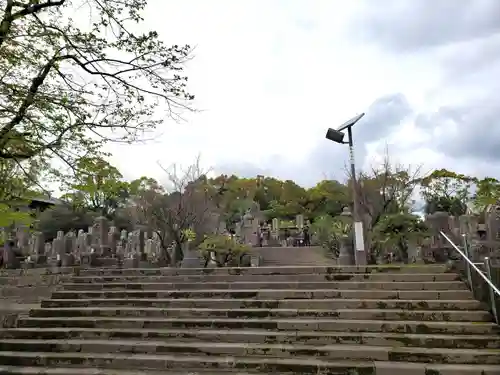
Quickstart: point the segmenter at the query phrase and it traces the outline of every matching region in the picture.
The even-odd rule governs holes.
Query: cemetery
[[[0,7],[0,359],[0,375],[219,375],[223,374],[382,375],[500,375],[500,181],[491,177],[471,176],[441,168],[423,174],[421,166],[403,165],[385,154],[383,161],[356,171],[352,126],[364,117],[364,113],[327,132],[327,140],[349,146],[349,166],[344,173],[307,185],[271,176],[240,176],[202,167],[199,158],[185,169],[175,163],[177,155],[169,154],[169,168],[157,162],[161,177],[149,176],[147,157],[132,146],[160,139],[163,127],[198,112],[188,86],[187,66],[194,56],[191,45],[167,44],[158,31],[150,30],[145,14],[161,15],[162,28],[168,26],[167,10],[151,0],[117,1],[5,0]],[[384,125],[379,106],[394,108],[406,103],[399,97],[374,101],[377,127]],[[234,42],[219,48],[214,61],[226,60],[236,47]],[[256,124],[238,139],[238,153],[247,151],[246,135],[260,132]],[[232,139],[243,127],[236,129],[209,129]],[[112,146],[127,147],[125,158],[114,157]],[[122,172],[112,163],[141,163]],[[224,78],[208,67],[218,90]],[[230,144],[221,143],[220,152],[232,159]],[[253,70],[255,64],[259,51],[249,60]],[[363,138],[361,148],[373,139]],[[210,86],[210,97],[218,93]]]
[[[223,222],[212,221],[212,231],[244,246],[245,257],[232,257],[228,262],[215,261],[221,251],[208,252],[190,248],[191,241],[184,242],[182,261],[165,267],[160,235],[143,226],[131,231],[120,230],[106,217],[97,217],[93,226],[75,233],[59,231],[54,239],[46,242],[41,232],[30,233],[28,227],[5,228],[4,269],[1,273],[2,325],[0,332],[0,374],[151,374],[159,372],[177,374],[261,373],[306,374],[386,374],[403,371],[419,374],[497,374],[500,369],[500,332],[487,288],[477,274],[468,279],[463,260],[439,232],[446,233],[457,242],[466,237],[469,241],[468,254],[475,263],[483,266],[485,259],[497,258],[499,223],[496,206],[485,209],[484,224],[475,213],[456,217],[442,211],[427,215],[425,221],[429,227],[429,237],[412,244],[406,264],[387,257],[378,258],[377,264],[362,266],[353,265],[353,244],[343,240],[337,257],[332,256],[312,235],[312,246],[289,246],[275,219],[269,225],[270,237],[262,247],[258,244],[260,212],[243,214],[234,235],[229,235]],[[308,224],[300,215],[294,224],[297,230]]]

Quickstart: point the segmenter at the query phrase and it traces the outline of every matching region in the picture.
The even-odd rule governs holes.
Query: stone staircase
[[[319,246],[313,246],[309,247],[270,247],[256,248],[252,249],[252,254],[259,255],[261,256],[263,266],[333,266],[337,264],[336,260],[327,257],[323,248]]]
[[[0,374],[92,375],[217,374],[258,374],[435,375],[500,375],[500,331],[482,305],[474,299],[456,274],[447,273],[445,267],[424,265],[400,267],[273,267],[194,269],[86,269],[66,282],[27,316],[18,319],[16,328],[0,330]]]

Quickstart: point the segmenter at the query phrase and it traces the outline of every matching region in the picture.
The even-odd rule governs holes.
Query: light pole
[[[349,148],[349,154],[351,175],[353,194],[353,211],[354,233],[354,246],[355,244],[354,259],[356,265],[366,265],[366,256],[364,240],[363,225],[359,208],[359,203],[358,184],[356,176],[354,153],[353,145],[352,128],[365,114],[363,113],[358,115],[346,122],[337,129],[328,128],[326,135],[326,139],[341,144],[348,144]],[[347,130],[348,140],[344,141],[345,134],[343,130]]]

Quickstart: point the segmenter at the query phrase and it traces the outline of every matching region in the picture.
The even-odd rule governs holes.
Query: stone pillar
[[[120,237],[120,233],[117,227],[113,226],[109,228],[109,230],[107,238],[107,243],[110,250],[110,255],[114,257],[116,256],[116,251],[117,247]]]
[[[64,236],[63,241],[63,247],[64,249],[63,254],[61,259],[61,263],[62,267],[67,267],[74,266],[75,264],[75,256],[74,252],[76,248],[76,238],[74,233],[73,232],[69,232]]]
[[[43,233],[39,232],[35,232],[32,236],[32,247],[30,253],[30,257],[31,261],[35,264],[43,264],[47,263],[47,257],[45,254],[45,244],[44,237]]]
[[[137,252],[141,261],[145,261],[147,257],[146,258],[145,250],[145,246],[147,227],[140,225],[139,225],[135,231],[137,236],[136,242]]]
[[[201,266],[201,260],[199,254],[199,252],[195,249],[191,248],[187,242],[183,245],[184,258],[182,260],[181,264],[181,268],[200,268]]]
[[[21,254],[26,257],[30,255],[30,240],[29,227],[25,225],[20,225],[16,228],[15,235],[16,239],[17,247],[19,250],[20,254]]]
[[[139,236],[138,231],[133,231],[135,232],[128,233],[128,236],[125,248],[125,254],[123,264],[124,268],[135,268],[139,267],[140,255]]]
[[[490,242],[495,242],[500,241],[500,218],[499,214],[500,210],[500,207],[493,205],[490,209],[486,214],[485,220],[486,228],[487,240]]]
[[[299,230],[301,230],[303,228],[304,224],[304,216],[301,214],[300,214],[296,216],[296,225]]]
[[[253,222],[254,218],[252,214],[248,211],[243,217],[242,235],[243,239],[243,243],[248,244],[246,245],[254,246],[256,241],[256,236],[254,230],[254,226]]]
[[[56,238],[52,241],[52,248],[53,254],[55,257],[58,263],[62,261],[62,257],[63,258],[65,253],[64,240],[64,232],[62,231],[58,231],[57,234]]]
[[[272,219],[271,234],[271,238],[274,240],[278,240],[279,242],[279,222],[278,218],[274,218]]]
[[[340,238],[339,247],[339,251],[338,264],[341,265],[354,265],[355,261],[354,260],[353,246],[351,238],[348,236],[344,236]]]
[[[102,216],[95,219],[94,227],[96,232],[96,242],[98,255],[102,257],[111,257],[111,250],[108,243],[108,238],[110,227],[109,220],[105,217]]]
[[[472,239],[474,239],[477,237],[478,223],[478,217],[474,215],[460,215],[459,220],[460,234],[464,234],[468,236]]]
[[[15,241],[11,238],[7,238],[4,243],[3,250],[3,256],[4,264],[5,268],[12,269],[16,269],[20,267],[20,262],[18,258],[16,256],[14,249],[14,245]]]
[[[253,246],[257,246],[259,245],[260,229],[260,223],[259,219],[254,217],[251,223],[252,227],[252,244]]]

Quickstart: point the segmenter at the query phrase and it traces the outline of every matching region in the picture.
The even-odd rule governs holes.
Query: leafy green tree
[[[342,213],[343,208],[351,204],[351,198],[346,185],[334,180],[322,180],[312,188],[307,190],[307,200],[306,207],[309,218],[314,219],[316,217],[323,217],[325,214],[334,217]]]
[[[464,214],[467,208],[466,204],[471,198],[471,189],[476,179],[468,176],[444,169],[432,171],[433,172],[421,180],[421,193],[426,202],[425,211],[429,214],[438,211],[446,212],[452,215],[457,216]]]
[[[255,178],[239,178],[236,176],[228,176],[222,175],[209,180],[209,183],[217,194],[214,194],[217,205],[225,212],[229,212],[228,221],[236,220],[240,218],[243,211],[252,206],[252,202],[258,203],[260,208],[264,213],[268,219],[276,218],[291,219],[297,215],[305,212],[305,204],[307,200],[306,190],[291,180],[283,181],[270,177],[258,176]]]
[[[156,31],[137,32],[137,24],[145,26],[141,14],[147,4],[147,0],[109,1],[92,0],[81,2],[74,0],[8,0],[2,2],[4,8],[0,12],[0,104],[0,158],[22,160],[38,157],[61,158],[73,168],[75,159],[83,155],[96,156],[105,142],[133,142],[163,122],[166,114],[158,108],[165,108],[168,116],[176,116],[177,110],[184,109],[193,96],[186,91],[186,77],[182,75],[183,64],[191,50],[189,46],[165,46]],[[75,11],[85,22],[77,24],[72,17]]]
[[[474,203],[477,208],[481,209],[485,209],[489,205],[494,205],[500,203],[500,183],[497,179],[489,177],[483,178],[485,179],[476,180],[476,190],[474,198]]]
[[[43,171],[44,165],[34,161],[30,163],[23,163],[10,159],[0,159],[0,227],[8,227],[14,224],[30,225],[33,220],[33,213],[26,209],[32,198],[42,195],[42,191],[35,183]]]
[[[77,160],[74,176],[67,176],[63,181],[63,190],[68,192],[62,198],[72,203],[76,208],[85,208],[97,212],[101,215],[112,219],[116,210],[124,206],[129,198],[131,186],[128,182],[124,181],[122,176],[118,169],[102,158],[98,157],[84,157]]]
[[[334,258],[338,258],[342,241],[345,239],[352,239],[352,224],[334,218],[328,215],[324,215],[317,218],[311,226],[311,230],[315,235],[320,245]]]
[[[426,225],[418,216],[407,213],[398,213],[394,214],[384,215],[373,229],[372,237],[374,244],[379,251],[383,250],[395,250],[399,257],[404,263],[408,263],[408,250],[410,245],[418,243],[418,241],[431,235]]]

